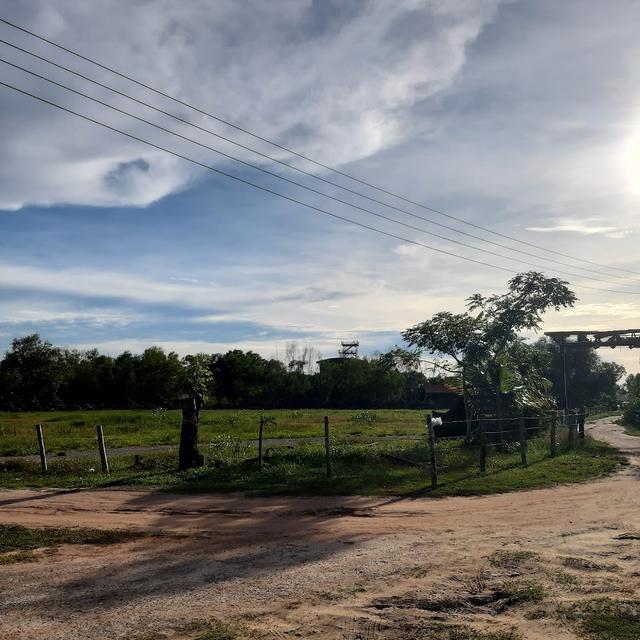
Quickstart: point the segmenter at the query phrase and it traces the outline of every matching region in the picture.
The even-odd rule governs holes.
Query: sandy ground
[[[239,494],[183,496],[147,490],[0,491],[0,522],[36,526],[88,526],[102,528],[139,528],[163,532],[167,535],[104,547],[66,546],[34,563],[0,566],[0,639],[149,639],[198,637],[184,629],[192,621],[217,619],[254,631],[260,638],[421,638],[420,630],[436,622],[467,624],[478,630],[507,630],[515,627],[529,640],[577,638],[554,614],[556,607],[566,602],[597,597],[631,598],[640,596],[640,540],[633,538],[640,530],[640,439],[623,435],[621,428],[604,419],[590,428],[597,437],[611,441],[629,454],[630,465],[614,476],[590,482],[532,491],[474,498],[423,499],[345,498],[248,498]],[[547,595],[541,603],[514,603],[504,595],[505,586],[527,581],[543,586]],[[519,565],[492,564],[489,556],[503,549],[532,551],[540,555]]]

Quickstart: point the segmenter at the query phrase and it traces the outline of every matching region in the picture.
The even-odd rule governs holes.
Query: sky
[[[40,55],[43,61],[0,42],[0,57],[200,143],[179,138],[0,62],[0,80],[201,163],[197,165],[0,85],[0,352],[7,350],[13,338],[36,332],[56,345],[115,353],[158,345],[181,354],[251,348],[268,357],[282,353],[287,342],[313,345],[327,357],[335,355],[341,339],[359,339],[362,353],[380,352],[400,342],[400,331],[442,310],[461,311],[469,294],[503,292],[510,276],[533,268],[570,281],[580,300],[573,309],[546,314],[544,330],[640,328],[640,257],[637,249],[640,197],[640,2],[621,0],[513,0],[304,0],[236,1],[106,0],[98,4],[65,0],[0,0],[0,16],[229,122],[368,183],[456,218],[452,219],[336,174],[77,58],[5,24],[0,24],[0,39]],[[49,59],[201,127],[197,129],[47,64]],[[600,354],[638,372],[640,351],[612,350]],[[208,146],[361,208],[353,207],[229,159]],[[311,206],[299,204],[212,171],[203,164]],[[284,167],[279,160],[352,190],[348,191]],[[393,235],[383,235],[325,214],[319,209]],[[273,157],[272,161],[217,137],[214,133]]]

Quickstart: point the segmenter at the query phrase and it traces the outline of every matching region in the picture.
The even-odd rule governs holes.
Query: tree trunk
[[[496,363],[495,378],[494,387],[496,396],[495,400],[496,404],[497,429],[495,430],[499,432],[499,450],[504,451],[505,440],[503,431],[504,427],[504,421],[503,419],[504,415],[502,402],[501,385],[501,366]]]
[[[179,470],[183,471],[195,467],[202,466],[204,457],[200,455],[197,448],[198,436],[199,411],[202,403],[201,397],[195,396],[185,400],[182,409],[182,421],[179,450]]]
[[[466,441],[470,442],[471,438],[471,434],[472,428],[471,418],[469,408],[469,401],[467,385],[466,380],[466,371],[464,367],[462,369],[463,399],[466,424]]]

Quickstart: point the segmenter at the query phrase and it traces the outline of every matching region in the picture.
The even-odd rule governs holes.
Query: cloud
[[[614,226],[598,224],[598,221],[564,219],[566,220],[551,221],[543,226],[529,226],[525,228],[530,231],[545,233],[562,232],[569,232],[587,235],[600,234],[607,234],[608,237],[625,237],[617,234],[624,234],[625,230],[619,230]]]
[[[573,3],[407,0],[399,2],[347,0],[230,1],[177,3],[167,0],[132,3],[116,0],[90,8],[72,0],[0,2],[4,15],[193,102],[327,162],[348,164],[348,172],[419,202],[523,241],[543,245],[559,255],[528,247],[539,259],[516,255],[510,261],[434,239],[315,197],[313,202],[398,235],[519,271],[529,269],[518,258],[554,267],[544,256],[584,266],[569,255],[639,272],[634,231],[638,228],[640,123],[640,46],[636,31],[640,8],[636,2],[592,3],[586,12]],[[462,310],[468,294],[503,292],[508,274],[371,234],[250,190],[203,178],[201,170],[1,89],[0,206],[19,210],[25,203],[97,205],[93,212],[85,207],[27,208],[16,215],[0,215],[0,334],[36,331],[63,344],[148,345],[252,345],[269,355],[277,343],[293,337],[321,344],[331,353],[341,337],[358,337],[366,345],[393,345],[401,330],[441,309]],[[635,325],[639,312],[630,296],[576,289],[582,299],[575,311],[549,315],[548,327],[623,327]],[[213,155],[66,96],[65,104],[214,164],[221,161]],[[489,239],[487,234],[402,201],[401,208]],[[57,100],[63,95],[1,67],[3,77]],[[100,78],[174,110],[178,107],[97,71]],[[228,136],[234,132],[180,108],[178,112]],[[370,202],[366,206],[426,229],[434,228]],[[2,48],[4,55],[49,75],[51,71]],[[26,44],[29,40],[0,26],[2,37]],[[118,99],[118,105],[144,116],[143,110]],[[239,152],[199,134],[200,138],[234,154]],[[55,58],[75,67],[79,63],[58,52]]]
[[[407,118],[412,105],[449,87],[464,66],[466,50],[494,15],[500,0],[472,0],[435,3],[429,0],[318,2],[278,1],[241,3],[233,1],[178,3],[168,0],[140,3],[118,0],[88,10],[73,0],[14,3],[2,0],[0,6],[10,19],[141,80],[317,158],[338,165],[366,157],[400,141],[408,135]],[[187,186],[203,172],[185,163],[2,88],[3,109],[0,122],[5,137],[0,152],[0,208],[16,210],[25,204],[145,205]],[[6,80],[150,140],[168,140],[172,148],[211,162],[217,160],[186,143],[180,144],[152,130],[2,65]],[[3,37],[187,117],[196,118],[195,114],[2,25]],[[143,109],[35,61],[4,46],[1,53],[16,62],[148,117]],[[209,120],[206,124],[227,135],[230,131]]]

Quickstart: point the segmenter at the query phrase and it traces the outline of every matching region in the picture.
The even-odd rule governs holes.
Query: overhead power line
[[[397,240],[428,249],[439,253],[510,273],[518,273],[512,269],[462,255],[398,235],[366,224],[335,213],[308,203],[278,191],[269,188],[212,166],[180,153],[167,148],[81,113],[8,83],[0,81],[0,85],[89,122],[122,135],[146,145],[241,183],[307,208],[313,211]],[[631,295],[640,295],[640,292],[606,289],[574,283],[574,285],[582,288],[612,293]]]
[[[227,153],[209,145],[205,144],[115,106],[35,72],[0,57],[0,62],[24,72],[93,102],[101,105],[119,113],[181,139],[216,153],[224,157],[308,191],[335,201],[339,203],[384,220],[424,234],[499,258],[509,260],[541,270],[548,270],[548,267],[481,248],[461,241],[437,234],[354,204],[290,179],[286,177]],[[551,270],[563,276],[580,277],[610,285],[617,286],[618,284],[605,279],[552,268]]]
[[[433,225],[502,249],[566,267],[628,281],[629,277],[615,274],[602,274],[602,270],[597,270],[572,264],[548,257],[542,256],[481,237],[438,222],[349,188],[291,164],[236,141],[142,100],[74,70],[0,38],[0,43],[10,47],[57,68],[157,112],[196,129],[204,132],[285,167],[357,196]],[[35,76],[90,99],[94,99],[46,77],[6,60],[1,61]],[[589,278],[605,282],[610,282],[595,278]],[[586,277],[580,273],[578,277]],[[431,234],[437,237],[442,237],[435,234]],[[332,196],[325,194],[328,198]]]
[[[639,276],[639,272],[618,267],[607,265],[583,258],[574,256],[523,240],[468,221],[424,204],[410,199],[321,162],[281,144],[260,135],[156,88],[58,43],[4,18],[0,17],[0,22],[40,40],[76,57],[92,64],[185,107],[213,119],[234,129],[324,169],[385,194],[444,217],[454,220],[460,223],[513,242],[521,244],[569,259],[598,267]]]

